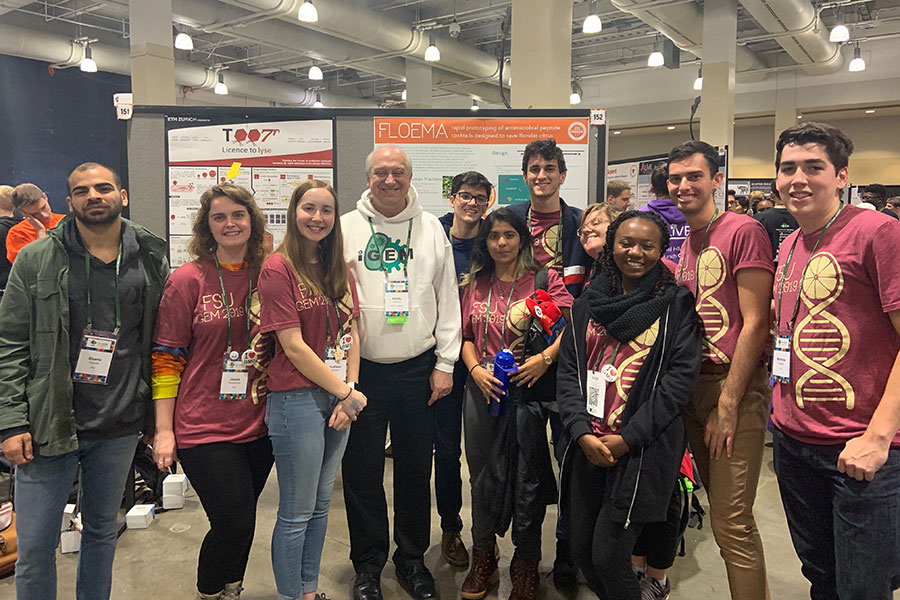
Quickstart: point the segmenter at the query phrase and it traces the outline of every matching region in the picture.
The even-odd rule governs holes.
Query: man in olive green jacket
[[[24,247],[14,264],[0,307],[0,438],[5,457],[16,465],[16,501],[19,556],[16,567],[16,593],[20,600],[56,598],[55,555],[60,521],[77,468],[81,468],[83,528],[76,591],[78,600],[109,598],[117,532],[117,514],[140,432],[153,432],[150,387],[150,344],[159,301],[168,271],[165,242],[145,229],[120,217],[128,198],[116,172],[100,164],[84,162],[70,174],[68,181],[70,215],[43,238]]]

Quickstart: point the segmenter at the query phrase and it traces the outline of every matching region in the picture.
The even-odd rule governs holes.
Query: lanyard
[[[593,371],[597,371],[599,367],[606,350],[610,337],[607,331],[605,342],[596,360]],[[617,341],[617,343],[615,347],[612,355],[610,359],[609,365],[613,366],[621,345],[621,341]]]
[[[487,342],[489,318],[494,278],[492,273],[485,313],[484,336],[483,335],[482,360],[487,356]],[[508,299],[501,326],[501,349],[505,343],[505,333],[507,320],[510,309],[512,303],[517,280],[514,280],[512,286]]]
[[[403,259],[403,267],[404,277],[408,277],[408,268],[409,258],[411,251],[411,234],[413,226],[413,218],[410,218],[408,222],[408,232],[406,246],[406,253]],[[380,268],[387,278],[387,270],[384,261],[384,248],[379,253]],[[371,217],[369,217],[368,220],[373,239],[374,240],[376,234]]]
[[[115,333],[117,333],[121,327],[121,314],[119,294],[119,279],[123,245],[122,241],[120,240],[116,262],[114,294],[115,292],[115,318],[116,322]],[[90,266],[91,256],[85,247],[85,265],[86,285],[87,325],[88,330],[92,330],[92,325],[91,286],[90,272],[92,267]]]
[[[329,312],[328,306],[333,305],[334,307],[336,316],[338,339],[342,338],[346,333],[349,328],[350,318],[342,325],[339,312],[336,302],[329,298],[326,298],[326,346],[335,340],[334,339],[331,334]]]
[[[229,305],[228,298],[223,281],[221,267],[217,259],[216,261],[217,271],[222,293],[223,303],[225,307],[228,325],[227,334],[227,351],[229,354],[232,350],[232,329],[231,306]],[[249,304],[252,291],[252,280],[248,270],[248,293],[245,302],[245,315],[246,343],[246,347],[249,348],[250,344]]]
[[[548,264],[552,264],[559,258],[561,241],[563,237],[563,213],[561,205],[560,208],[560,213],[558,227],[558,233],[553,257],[551,259]],[[526,220],[529,232],[533,234],[533,227],[531,219],[531,214],[532,210],[530,204],[526,214]]]
[[[778,287],[778,299],[776,315],[776,327],[780,327],[781,321],[781,311],[783,292],[783,287],[794,252],[801,235],[797,235],[792,245],[783,268],[782,275]],[[801,286],[812,258],[825,234],[841,212],[844,205],[841,203],[838,209],[821,231],[808,257],[800,278],[800,284]],[[794,324],[799,311],[800,297],[800,291],[798,288],[798,293],[790,320],[788,323],[789,331],[793,331]]]
[[[695,299],[699,294],[699,273],[698,273],[700,257],[704,250],[705,250],[708,239],[708,234],[712,224],[719,214],[719,209],[716,207],[715,211],[707,225],[702,239],[701,246],[697,254],[697,263],[695,267],[695,272],[694,276],[695,282],[694,291]],[[686,254],[680,268],[679,283],[682,283],[684,279],[684,270],[687,259]]]

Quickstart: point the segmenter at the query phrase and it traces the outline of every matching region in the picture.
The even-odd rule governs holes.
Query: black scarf
[[[591,318],[605,327],[609,335],[621,342],[630,341],[645,331],[658,319],[673,300],[677,292],[677,285],[668,285],[661,296],[653,296],[653,288],[661,275],[662,263],[658,262],[653,268],[640,278],[634,290],[628,293],[622,293],[619,278],[610,279],[602,269],[597,270],[587,290],[589,312]]]

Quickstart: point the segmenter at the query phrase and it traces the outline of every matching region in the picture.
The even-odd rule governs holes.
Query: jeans
[[[243,581],[255,530],[257,501],[265,485],[273,463],[272,446],[268,436],[244,443],[218,442],[198,445],[177,450],[182,466],[202,504],[210,524],[210,529],[204,538],[198,558],[197,587],[202,594],[214,595],[222,591],[226,584]]]
[[[812,445],[795,440],[776,428],[774,432],[774,466],[793,544],[802,564],[802,573],[811,582],[810,597],[814,600],[891,600],[893,589],[900,587],[898,568],[900,562],[900,448],[892,447],[886,462],[876,473],[872,482],[858,481],[838,471],[836,462],[845,445]]]
[[[462,411],[467,371],[464,364],[461,360],[456,363],[454,370],[453,387],[447,396],[438,400],[433,406],[435,424],[434,443],[434,483],[436,503],[442,532],[459,532],[463,529],[460,514],[462,506],[461,451],[462,427]]]
[[[427,406],[430,392],[429,378],[437,361],[432,349],[400,363],[382,364],[364,359],[360,361],[360,389],[367,397],[367,405],[352,426],[342,466],[343,487],[350,539],[350,557],[356,572],[380,574],[387,560],[390,546],[387,503],[384,486],[384,444],[387,428],[390,423],[393,457],[393,538],[397,548],[393,555],[394,564],[401,569],[422,563],[430,542],[431,494],[431,476],[434,420],[432,407]]]
[[[273,450],[279,487],[279,505],[272,540],[272,563],[279,598],[294,599],[316,591],[321,558],[325,539],[328,512],[337,470],[348,440],[348,431],[337,431],[327,425],[338,400],[319,387],[279,392],[271,392],[267,398],[266,419]]]
[[[80,463],[82,473],[81,509],[83,526],[77,573],[76,596],[79,600],[102,600],[110,597],[113,563],[118,533],[118,510],[122,502],[126,479],[134,458],[137,441],[135,434],[107,440],[80,441],[77,451],[55,456],[37,456],[30,462],[16,468],[15,503],[17,513],[18,551],[15,582],[18,600],[52,600],[56,598],[57,587],[55,550],[59,543],[62,515]]]

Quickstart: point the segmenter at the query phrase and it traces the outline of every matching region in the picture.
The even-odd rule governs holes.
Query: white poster
[[[522,174],[522,157],[525,146],[534,140],[554,138],[564,153],[567,170],[566,180],[559,192],[567,204],[584,208],[588,201],[588,117],[441,118],[397,117],[399,118],[374,118],[375,145],[390,144],[401,147],[411,158],[413,169],[412,183],[416,189],[423,209],[439,216],[449,211],[449,197],[452,178],[462,172],[474,170],[486,176],[495,185],[488,210],[529,199],[529,192]]]
[[[229,181],[253,191],[257,204],[265,216],[267,229],[277,245],[283,238],[287,222],[287,207],[294,188],[307,179],[317,179],[333,183],[333,120],[290,121],[222,124],[178,127],[180,117],[168,117],[169,125],[177,127],[168,130],[168,199],[170,264],[174,268],[190,260],[186,249],[201,195],[214,184]]]

